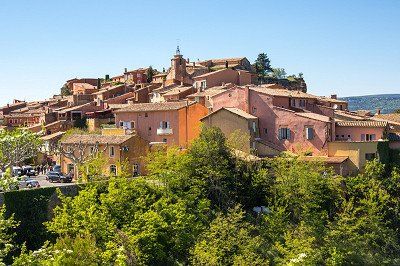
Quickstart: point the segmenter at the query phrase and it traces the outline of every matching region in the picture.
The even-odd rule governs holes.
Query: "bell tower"
[[[187,75],[186,70],[186,61],[181,54],[179,45],[178,45],[174,56],[171,60],[171,78],[176,82],[178,82],[183,83],[186,76]]]

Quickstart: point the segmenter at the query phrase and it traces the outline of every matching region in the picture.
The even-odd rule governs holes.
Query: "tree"
[[[400,109],[396,109],[394,112],[394,113],[399,114],[400,114]]]
[[[72,95],[71,91],[70,90],[65,83],[61,88],[60,91],[61,96],[65,96]]]
[[[270,59],[268,57],[266,53],[260,53],[257,57],[254,64],[253,65],[258,76],[259,81],[263,81],[267,72],[271,71]]]
[[[153,66],[149,66],[147,69],[146,74],[147,78],[147,82],[150,83],[152,82],[153,78],[154,75],[156,71],[151,67]]]
[[[274,77],[278,79],[284,79],[286,76],[287,75],[285,69],[283,68],[274,68],[272,69],[273,75]]]
[[[13,233],[15,228],[18,226],[18,222],[16,222],[12,215],[10,218],[6,218],[5,213],[5,208],[1,206],[0,207],[0,265],[2,265],[3,261],[11,251],[15,249],[15,245],[13,241],[13,236],[14,238],[15,233]]]
[[[1,178],[0,176],[0,192],[5,192],[17,189],[18,187],[18,181],[14,178],[12,177],[11,170],[9,167]]]
[[[210,223],[210,229],[205,231],[199,238],[192,251],[191,261],[193,265],[268,265],[268,260],[265,255],[264,242],[260,236],[254,236],[252,233],[256,228],[245,220],[245,213],[237,205],[234,209],[229,209],[226,215],[219,213],[215,219]]]
[[[15,129],[11,131],[4,130],[0,132],[0,168],[4,170],[5,169],[15,165],[19,165],[25,161],[34,157],[38,154],[42,143],[39,137],[33,133],[27,130],[19,129]]]

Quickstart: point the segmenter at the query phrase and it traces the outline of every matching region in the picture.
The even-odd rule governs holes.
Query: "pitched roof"
[[[204,62],[211,61],[214,63],[226,63],[224,62],[228,61],[228,63],[234,61],[239,61],[244,59],[247,57],[237,57],[233,58],[224,58],[212,59],[200,61],[200,62]]]
[[[43,136],[41,138],[43,141],[55,139],[55,138],[60,137],[65,134],[65,132],[59,131],[60,132],[55,132],[55,133]]]
[[[247,119],[257,119],[257,117],[250,114],[238,108],[229,107],[225,107],[222,109],[225,109],[235,114]]]
[[[364,121],[340,121],[336,122],[337,127],[338,126],[349,127],[368,127],[383,128],[387,126],[389,122],[385,121],[380,121],[366,120]]]
[[[319,95],[318,100],[332,103],[345,103],[345,104],[349,102],[343,100],[337,99],[332,98],[323,96],[320,96]]]
[[[318,97],[301,91],[284,89],[271,88],[274,86],[280,86],[275,84],[271,84],[268,86],[264,86],[266,85],[260,86],[255,86],[248,88],[251,90],[265,94],[272,96],[277,96],[295,98],[317,99]]]
[[[73,135],[66,136],[65,139],[62,139],[61,143],[66,144],[73,144],[77,143],[90,144],[97,144],[95,143],[104,144],[117,144],[115,145],[121,144],[125,142],[134,136],[135,135],[109,135],[89,134],[71,134]]]
[[[244,118],[248,120],[249,119],[257,119],[257,117],[250,114],[240,109],[232,107],[223,107],[207,115],[200,119],[202,120],[219,112],[222,110],[225,110],[237,115]]]
[[[308,112],[296,112],[295,114],[299,116],[307,118],[324,122],[329,122],[331,121],[329,117],[327,116],[322,115],[314,113]]]
[[[374,118],[383,119],[383,120],[392,121],[398,123],[400,123],[400,113],[394,113],[390,114],[383,114],[375,115]]]
[[[180,101],[178,102],[171,102],[151,103],[142,103],[132,104],[125,108],[115,111],[115,113],[132,112],[143,112],[160,111],[164,111],[177,110],[189,105],[194,104],[194,102]]]
[[[193,87],[191,86],[178,86],[180,87],[175,87],[170,90],[163,95],[166,96],[178,95],[184,92],[186,92],[193,89]]]

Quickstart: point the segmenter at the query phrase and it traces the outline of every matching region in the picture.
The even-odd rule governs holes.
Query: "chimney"
[[[190,59],[188,57],[187,59],[187,63],[189,64],[190,63]]]
[[[127,68],[124,68],[124,73],[127,73]]]
[[[376,111],[376,115],[380,115],[381,113],[381,109],[377,109]]]
[[[192,62],[193,68],[195,67],[195,62]]]
[[[332,94],[330,98],[333,99],[337,99],[337,94]]]

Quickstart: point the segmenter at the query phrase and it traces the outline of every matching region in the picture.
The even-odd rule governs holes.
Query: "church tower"
[[[170,77],[167,77],[174,80],[174,82],[183,84],[187,75],[186,68],[186,61],[181,54],[180,51],[179,45],[178,45],[174,56],[171,60],[171,66]]]

